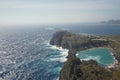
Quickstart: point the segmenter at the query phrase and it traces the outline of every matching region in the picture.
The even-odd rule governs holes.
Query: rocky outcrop
[[[72,58],[70,59],[69,59],[65,62],[63,67],[60,73],[60,75],[59,80],[75,80],[75,76],[80,77],[83,75],[80,69],[78,68],[77,67],[81,64],[80,59],[76,58]],[[79,72],[78,74],[76,73]]]
[[[65,36],[68,37],[73,35],[73,34],[67,31],[59,31],[55,33],[54,33],[52,38],[50,42],[50,44],[58,46],[62,46],[63,39]]]
[[[95,47],[103,47],[112,46],[114,45],[112,41],[103,37],[92,36],[78,35],[71,33],[67,31],[59,31],[55,33],[52,38],[50,42],[51,45],[61,46],[61,47],[69,49],[68,56],[67,55],[68,60],[65,62],[64,63],[64,64],[60,72],[59,80],[119,80],[120,76],[117,74],[120,74],[119,68],[116,69],[119,69],[115,71],[114,69],[105,68],[98,65],[97,62],[92,60],[88,61],[79,61],[81,60],[76,57],[76,51],[83,50]]]
[[[79,61],[81,60],[74,55],[76,52],[75,50],[70,50],[69,52],[68,59],[64,64],[64,66],[63,66],[61,71],[60,72],[59,80],[110,80],[112,75],[110,71],[98,65],[97,62],[92,60],[88,61]]]
[[[78,50],[82,50],[94,47],[98,47],[107,46],[107,44],[110,42],[103,39],[99,39],[99,37],[92,36],[78,35],[71,33],[67,31],[59,31],[55,33],[52,38],[50,42],[50,44],[63,47],[64,48],[70,49],[74,50],[72,49]]]

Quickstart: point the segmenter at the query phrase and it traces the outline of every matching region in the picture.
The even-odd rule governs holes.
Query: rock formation
[[[59,31],[55,33],[52,38],[50,42],[51,45],[55,45],[60,47],[69,49],[68,56],[67,55],[68,60],[65,62],[64,63],[64,64],[60,72],[59,80],[118,80],[120,79],[120,75],[117,74],[120,74],[120,70],[118,69],[120,69],[118,66],[117,71],[115,68],[109,69],[111,68],[105,68],[97,64],[97,62],[92,60],[86,61],[82,61],[76,57],[76,51],[84,50],[87,49],[97,47],[106,47],[110,46],[113,47],[113,42],[109,38],[96,36],[92,36],[78,35],[71,33],[67,31]]]

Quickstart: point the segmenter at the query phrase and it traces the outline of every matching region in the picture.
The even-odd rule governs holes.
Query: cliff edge
[[[86,61],[82,61],[76,57],[76,51],[84,50],[87,49],[97,47],[113,47],[113,45],[117,45],[118,43],[117,44],[113,44],[113,40],[112,42],[111,37],[92,36],[86,35],[88,36],[84,35],[79,35],[71,33],[67,31],[59,31],[55,33],[54,34],[50,42],[51,45],[55,45],[60,47],[69,49],[68,56],[67,55],[68,60],[65,62],[64,63],[64,64],[60,72],[59,80],[119,80],[120,78],[120,67],[118,66],[114,68],[106,68],[101,66],[97,64],[97,62],[92,60]],[[119,55],[118,53],[117,55]]]
[[[92,36],[78,35],[71,33],[67,31],[59,31],[55,33],[54,33],[52,38],[50,42],[51,46],[52,45],[60,46],[64,48],[78,50],[82,50],[95,47],[100,47],[107,46],[109,42],[110,41],[108,41],[97,36]]]

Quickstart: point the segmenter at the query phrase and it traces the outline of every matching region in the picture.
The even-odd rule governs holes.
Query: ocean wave
[[[84,61],[93,60],[94,60],[98,62],[99,64],[100,60],[100,56],[89,56],[84,58],[80,59],[82,60],[86,60]]]
[[[56,78],[55,79],[55,80],[59,80],[59,77],[58,77]]]
[[[60,52],[59,56],[54,57],[49,59],[51,61],[57,61],[64,62],[68,59],[66,58],[68,54],[68,50],[57,49],[61,51]]]
[[[53,61],[57,61],[64,62],[68,59],[66,57],[68,56],[68,52],[69,50],[68,49],[64,49],[61,47],[56,47],[58,46],[48,44],[49,49],[58,50],[60,52],[59,56],[53,57],[48,60]]]
[[[52,61],[56,61],[65,62],[67,59],[63,57],[59,58],[51,58],[48,60]]]

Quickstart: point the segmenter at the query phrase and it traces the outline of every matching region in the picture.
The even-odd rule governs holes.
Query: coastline
[[[63,63],[63,62],[67,61],[67,58],[66,58],[68,55],[68,51],[70,50],[66,49],[65,49],[61,47],[55,46],[57,45],[52,45],[48,43],[47,46],[49,46],[49,48],[55,50],[59,50],[60,54],[59,61]],[[53,58],[52,60],[54,60]]]
[[[113,68],[117,66],[118,65],[118,61],[114,55],[116,53],[112,53],[114,52],[112,48],[110,47],[93,47],[95,48],[91,48],[80,50],[83,51],[90,50],[98,48],[107,48],[110,52],[110,53],[113,57],[115,61],[115,62],[110,65],[105,67],[106,68]],[[55,45],[47,44],[52,47],[51,48],[51,49],[55,49],[60,50],[61,56],[62,55],[64,59],[61,61],[59,62],[64,62],[68,60],[68,58],[67,58],[69,54],[68,51],[69,53],[69,49],[64,49],[65,48],[59,47]],[[77,56],[77,51],[75,54],[75,57],[77,57],[76,54]],[[62,53],[61,54],[62,51],[64,52]],[[65,50],[67,51],[63,51]],[[78,49],[78,51],[79,51],[79,50]],[[83,61],[84,61],[84,60],[83,59]]]
[[[67,61],[64,62],[64,67],[63,65],[61,72],[60,70],[60,74],[59,79],[62,80],[76,80],[82,78],[86,80],[87,79],[94,80],[96,77],[96,80],[98,79],[104,80],[108,80],[112,79],[114,80],[114,76],[115,77],[119,75],[116,75],[120,65],[119,66],[120,57],[118,53],[119,53],[119,47],[116,46],[120,46],[116,44],[113,44],[115,43],[111,40],[115,40],[112,37],[109,37],[112,38],[113,39],[110,39],[106,36],[94,37],[96,36],[86,36],[74,34],[67,31],[59,31],[55,33],[54,34],[50,42],[51,45],[54,45],[59,46],[63,48],[67,48],[69,52],[68,51]],[[79,57],[78,59],[76,55],[77,53],[77,51],[82,51],[87,50],[94,49],[97,48],[106,48],[111,52],[109,52],[112,58],[113,57],[115,59],[112,59],[116,61],[109,64],[112,64],[108,66],[108,67],[98,65],[98,62],[97,64],[96,60],[81,61]],[[84,76],[88,76],[89,74],[89,78],[88,78]],[[92,76],[94,75],[94,77],[90,77]],[[101,78],[100,76],[102,76],[102,79]],[[108,58],[104,59],[107,60],[107,59]],[[90,73],[92,72],[93,74]],[[117,50],[115,49],[117,48]],[[105,65],[107,66],[107,64]],[[119,71],[118,72],[119,74]],[[108,74],[110,75],[107,75]]]
[[[114,50],[114,49],[109,46],[110,47],[106,47],[110,52],[110,53],[113,57],[115,61],[111,66],[108,66],[108,68],[113,68],[117,66],[119,65],[117,64],[119,64],[117,59],[116,58],[115,54],[116,54]]]
[[[118,63],[118,61],[114,55],[116,53],[113,53],[113,49],[110,47],[95,47],[93,48],[85,49],[80,52],[82,52],[92,50],[99,48],[105,48],[109,50],[110,51],[110,55],[112,55],[114,60],[114,63],[111,64],[105,67],[110,68],[111,68],[115,67]],[[78,55],[77,51],[76,53],[76,57]],[[84,61],[84,60],[83,59],[83,61]]]
[[[114,63],[107,67],[112,68],[119,63],[118,62],[118,61],[115,55],[116,54],[114,50],[110,45],[109,42],[111,40],[106,39],[108,38],[104,36],[100,36],[88,35],[82,35],[78,34],[78,36],[77,34],[73,34],[67,31],[59,31],[55,33],[52,38],[50,42],[50,46],[51,45],[59,49],[60,50],[66,49],[67,47],[68,52],[66,58],[68,55],[68,57],[72,55],[68,53],[70,52],[69,51],[75,50],[76,52],[76,54],[74,51],[73,54],[75,54],[75,58],[77,53],[77,51],[92,50],[90,49],[101,48],[107,48],[110,52],[110,53],[113,57],[115,61]],[[79,44],[79,48],[75,47],[75,46],[71,48],[69,44],[65,44],[67,43],[63,41],[65,40],[63,39],[67,39],[65,41],[69,41],[70,39],[70,41],[75,39],[76,36],[77,38],[79,35],[80,38],[79,39],[83,41],[84,44],[84,40],[88,40],[88,41],[87,45],[85,41],[85,45],[81,46],[83,45],[80,46]],[[93,45],[92,46],[88,46],[90,45],[89,42],[90,44],[89,40],[93,41],[93,43],[91,42]],[[74,37],[75,38],[70,38],[69,36],[70,36]],[[61,46],[61,43],[65,43],[63,44]],[[67,38],[62,38],[62,37],[66,37]]]

